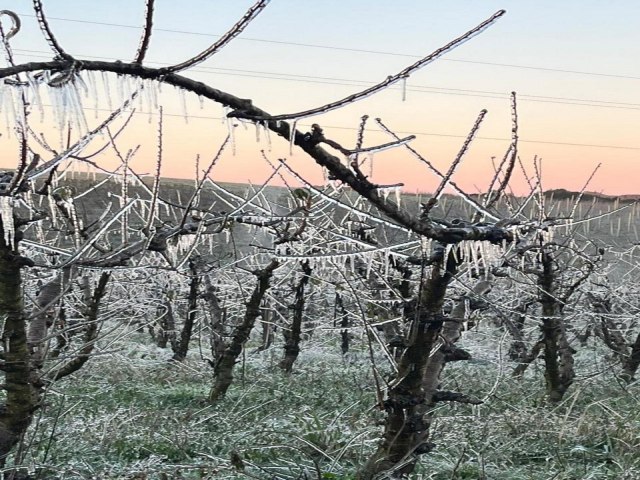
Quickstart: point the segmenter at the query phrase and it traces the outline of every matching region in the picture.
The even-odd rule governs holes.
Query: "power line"
[[[640,76],[594,72],[525,65],[451,58],[443,58],[439,61],[444,61],[511,68],[580,75],[604,77],[623,79],[640,80]],[[325,45],[273,40],[257,38],[243,37],[241,36],[236,39],[244,41],[288,45],[309,48],[325,49],[339,51],[343,51],[409,58],[422,58],[422,56],[402,53]],[[132,29],[140,29],[140,26],[84,20],[61,17],[48,17],[48,19],[68,22],[89,24]],[[189,35],[213,37],[218,38],[221,36],[208,33],[191,31],[159,28],[155,28],[156,31]],[[29,14],[19,14],[23,16],[35,18],[35,15]]]
[[[373,83],[362,80],[327,77],[318,77],[295,74],[222,68],[200,66],[189,71],[208,74],[229,75],[274,80],[296,81],[302,83],[324,84],[344,86],[367,86]],[[518,98],[523,101],[602,108],[608,108],[630,110],[640,110],[640,104],[627,102],[618,102],[602,100],[564,97],[519,94]],[[509,99],[509,94],[503,92],[465,89],[459,89],[419,85],[407,86],[406,90],[412,92],[450,95],[497,99]],[[29,56],[37,58],[48,58],[47,52],[36,50],[14,49],[15,53],[27,52]],[[163,66],[171,64],[164,62],[148,62],[148,64]],[[85,56],[92,59],[108,60],[108,57],[96,56]],[[397,90],[402,87],[390,87]]]
[[[527,143],[582,147],[628,150],[640,150],[640,147],[613,145],[591,144],[537,140],[530,140],[520,138],[518,142]],[[394,133],[401,135],[431,136],[436,137],[458,138],[465,139],[468,135],[437,133],[439,132],[394,131]],[[188,114],[187,119],[210,120],[217,120],[224,121],[225,117],[220,117],[204,115],[196,115]],[[358,127],[353,127],[330,125],[323,125],[321,126],[326,129],[343,130],[358,131]],[[476,139],[481,140],[509,142],[511,138],[477,136]],[[177,117],[184,118],[185,114],[169,113],[163,110],[163,116],[168,117]],[[86,107],[86,110],[105,112],[112,112],[112,110],[101,108]],[[149,112],[137,111],[132,112],[136,115],[149,115]],[[53,107],[49,104],[42,104],[43,107]],[[384,133],[374,131],[371,133]],[[302,122],[296,123],[302,126]]]

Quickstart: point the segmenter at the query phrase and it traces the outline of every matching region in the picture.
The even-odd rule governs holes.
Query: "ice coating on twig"
[[[268,120],[291,120],[318,115],[340,108],[343,106],[368,97],[406,78],[419,69],[431,63],[445,54],[479,34],[490,26],[507,12],[504,10],[499,10],[486,20],[477,26],[409,66],[404,69],[395,75],[389,76],[383,81],[373,86],[354,94],[348,96],[340,100],[315,108],[295,113],[270,116]],[[240,112],[237,116],[241,118],[246,118],[254,120],[263,119],[249,115],[242,115]]]

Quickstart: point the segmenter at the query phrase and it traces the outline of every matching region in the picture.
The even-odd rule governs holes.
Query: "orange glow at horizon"
[[[329,1],[303,9],[291,8],[292,2],[272,2],[245,37],[239,37],[213,59],[185,73],[194,79],[246,99],[274,114],[299,111],[345,97],[381,80],[415,61],[415,55],[434,50],[496,9],[507,7],[508,14],[490,29],[409,78],[404,93],[401,84],[329,114],[300,120],[298,130],[307,131],[312,123],[321,124],[327,137],[353,149],[361,116],[370,114],[364,146],[389,143],[391,139],[374,124],[378,116],[399,136],[417,135],[410,145],[444,174],[454,159],[480,110],[489,110],[484,123],[452,180],[469,193],[485,191],[510,142],[511,128],[510,91],[518,91],[519,156],[529,177],[534,176],[533,158],[542,158],[542,188],[581,190],[598,164],[602,165],[586,190],[613,195],[640,194],[639,95],[638,46],[635,19],[640,5],[613,4],[593,13],[580,2],[517,2],[513,0],[436,4],[408,1],[409,15],[390,2],[356,3]],[[156,100],[164,109],[162,176],[193,179],[198,155],[200,172],[206,168],[229,132],[220,106],[188,94],[185,99],[171,87],[164,85]],[[99,5],[99,19],[83,12],[81,0],[70,0],[46,5],[62,41],[74,54],[127,60],[135,48],[137,31],[119,25],[132,7],[127,1],[115,0],[113,9]],[[323,182],[322,170],[297,147],[290,152],[289,142],[272,133],[269,140],[251,124],[241,124],[234,129],[235,147],[227,146],[211,173],[215,181],[260,184],[274,172],[260,151],[276,166],[281,158],[312,185]],[[245,4],[229,1],[215,7],[198,0],[198,14],[169,5],[159,6],[149,62],[168,62],[193,54],[212,40],[205,35],[189,35],[189,31],[216,34],[232,23]],[[403,183],[407,192],[431,192],[437,187],[440,179],[408,151],[403,147],[371,155],[364,168],[375,184]],[[121,153],[140,146],[130,165],[139,173],[153,174],[157,157],[158,115],[147,89],[135,103],[138,111],[116,143]],[[82,94],[87,120],[92,129],[109,114],[107,96],[116,107],[122,100],[118,91],[132,87],[108,73],[109,88],[102,84],[101,76],[82,74],[88,89]],[[18,63],[39,59],[46,46],[32,17],[24,17],[23,30],[12,42]],[[0,114],[0,168],[15,168],[18,148],[5,108]],[[56,150],[61,150],[51,107],[45,106],[43,123],[35,110],[30,116],[35,132],[42,132]],[[528,183],[518,164],[510,184],[513,193],[522,195],[529,191]],[[107,170],[115,170],[121,162],[112,150],[94,159]],[[272,183],[297,182],[282,169]],[[5,0],[6,6],[21,13],[25,6],[17,0]],[[385,17],[388,29],[373,29],[366,25]],[[95,139],[87,150],[93,151],[107,140],[103,137]],[[46,159],[52,156],[32,141],[32,148]],[[435,19],[426,33],[421,27],[425,18]],[[181,23],[190,26],[183,31],[170,31]],[[309,19],[325,27],[309,28]],[[183,108],[188,112],[188,124],[183,117]],[[43,93],[44,104],[53,102]]]

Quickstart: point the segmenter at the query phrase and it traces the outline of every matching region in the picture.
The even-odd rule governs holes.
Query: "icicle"
[[[154,110],[157,110],[159,108],[159,104],[158,93],[162,92],[161,91],[160,88],[161,82],[159,82],[157,88],[155,88],[155,82],[152,80],[148,80],[147,83],[147,87],[150,94],[152,105]]]
[[[480,264],[478,256],[477,243],[475,242],[469,242],[472,243],[471,248],[471,256],[474,269],[477,275],[480,271]]]
[[[295,142],[295,136],[297,125],[297,120],[294,120],[290,125],[291,131],[290,129],[289,149],[289,153],[292,157],[293,155],[293,149]]]
[[[267,143],[268,151],[271,151],[271,145],[270,130],[269,130],[267,121],[265,120],[262,125],[263,125],[265,136]]]
[[[78,131],[79,132],[85,132],[90,131],[86,120],[85,111],[80,94],[80,90],[74,86],[73,82],[67,87],[70,91],[71,103],[72,109],[70,113],[75,121]]]
[[[0,218],[2,219],[4,239],[6,245],[13,249],[14,247],[15,229],[13,211],[13,198],[10,196],[4,195],[0,197]]]
[[[397,206],[400,207],[401,203],[401,187],[395,187],[394,190],[395,198]]]
[[[446,262],[449,256],[453,249],[454,257],[455,258],[456,257],[455,250],[452,244],[447,244],[445,247],[444,259],[445,261]]]
[[[109,110],[109,111],[113,111],[113,105],[111,92],[111,88],[108,76],[106,72],[102,71],[101,74],[102,81],[103,85],[103,89],[107,100],[107,106]]]
[[[76,248],[80,248],[81,242],[80,232],[83,228],[82,223],[79,219],[72,199],[67,202],[69,212],[72,220],[73,228],[74,243]]]
[[[10,85],[8,88],[3,88],[3,107],[5,119],[6,132],[8,136],[11,135],[12,131],[15,126],[16,113],[15,112],[12,88]]]
[[[180,95],[181,104],[183,116],[186,125],[187,124],[189,123],[187,108],[187,103],[186,94],[184,89],[179,89]]]
[[[32,93],[31,100],[31,104],[35,104],[38,110],[40,117],[40,122],[44,122],[44,111],[42,99],[40,93],[38,84],[31,73],[28,73],[27,76],[28,82]]]
[[[51,223],[54,228],[57,227],[57,208],[55,204],[55,202],[50,192],[51,192],[52,188],[49,188],[49,192],[47,196],[48,203],[49,209],[49,215]]]
[[[99,95],[97,89],[97,85],[94,71],[87,71],[87,80],[90,91],[89,94],[93,101],[94,118],[96,119],[98,118],[99,100]]]
[[[255,129],[256,139],[256,143],[260,143],[260,122],[256,122],[254,123]]]
[[[231,119],[227,115],[228,110],[227,107],[224,107],[224,111],[223,120],[226,124],[229,136],[229,140],[231,144],[232,151],[232,155],[235,156],[236,154],[235,130],[235,124],[232,124]]]
[[[402,80],[401,89],[402,87],[402,101],[405,102],[406,100],[407,82],[407,77],[403,77]]]
[[[116,79],[116,85],[117,99],[118,103],[122,104],[125,100],[125,76],[123,75],[117,74]]]

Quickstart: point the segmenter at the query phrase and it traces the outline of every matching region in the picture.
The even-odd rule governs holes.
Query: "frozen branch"
[[[72,60],[72,56],[66,53],[55,37],[51,29],[44,13],[41,0],[33,0],[33,6],[40,29],[47,42],[55,53],[57,57],[67,60]]]
[[[144,29],[141,37],[139,47],[138,47],[134,62],[137,63],[142,63],[147,52],[152,31],[153,23],[153,16],[154,6],[155,0],[146,0],[145,21]]]
[[[231,112],[230,116],[252,120],[291,120],[303,118],[325,113],[337,109],[374,94],[407,78],[413,73],[423,67],[431,63],[445,54],[459,46],[486,29],[507,12],[504,10],[499,10],[486,20],[477,26],[421,59],[394,75],[388,77],[383,81],[357,93],[348,96],[340,100],[315,108],[295,113],[264,117],[253,115],[249,112],[237,111]]]
[[[175,73],[187,69],[204,61],[210,58],[219,51],[243,31],[256,16],[266,7],[270,0],[258,0],[233,27],[229,30],[216,42],[208,48],[199,54],[186,61],[173,66],[165,67],[161,69],[163,73]]]

